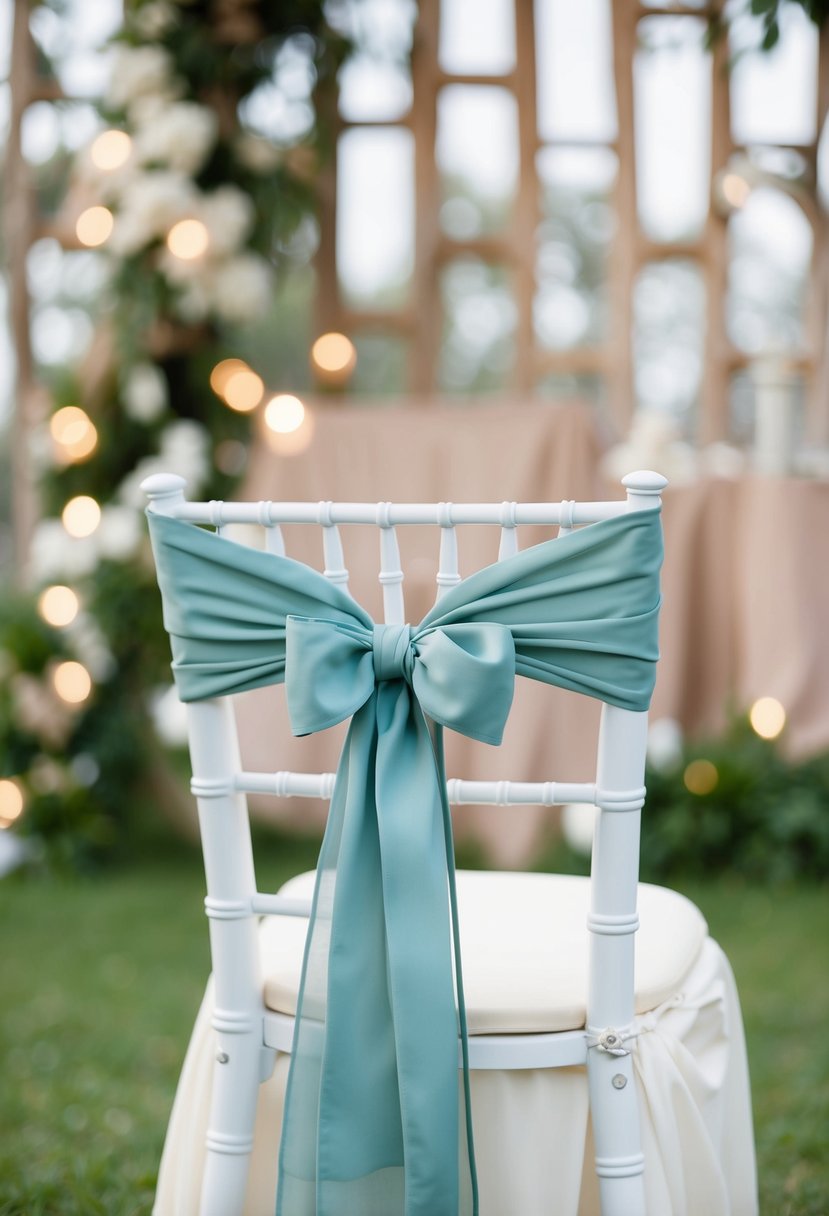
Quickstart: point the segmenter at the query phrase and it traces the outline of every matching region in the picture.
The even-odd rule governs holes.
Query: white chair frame
[[[643,804],[647,713],[602,706],[595,783],[448,781],[450,803],[541,804],[585,803],[597,807],[591,868],[590,953],[586,1028],[558,1033],[469,1036],[470,1069],[537,1069],[586,1064],[602,1216],[645,1216],[644,1161],[631,1054],[624,1041],[634,1019],[634,936],[638,926],[637,903],[640,815]],[[260,915],[308,916],[311,902],[258,892],[256,888],[246,793],[331,798],[334,774],[256,773],[242,771],[231,698],[220,698],[187,705],[189,742],[205,866],[211,954],[215,987],[213,1022],[218,1041],[199,1216],[240,1216],[243,1208],[259,1085],[270,1077],[277,1052],[291,1051],[295,1018],[265,1009],[257,925]],[[220,530],[230,523],[257,523],[266,529],[268,551],[284,554],[280,524],[313,522],[322,526],[326,578],[348,584],[338,524],[374,524],[379,527],[385,623],[404,624],[403,576],[395,528],[399,525],[429,524],[441,527],[437,597],[459,580],[456,525],[471,523],[501,526],[499,560],[517,551],[516,529],[522,525],[559,525],[560,533],[630,511],[658,508],[666,478],[644,470],[624,477],[625,501],[546,504],[408,504],[187,502],[182,478],[168,473],[152,476],[142,483],[152,511]]]

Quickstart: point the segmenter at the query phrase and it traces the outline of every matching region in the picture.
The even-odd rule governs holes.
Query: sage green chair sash
[[[304,963],[281,1143],[277,1216],[452,1216],[477,1210],[466,1062],[466,1028],[455,900],[453,850],[443,762],[442,726],[497,745],[510,710],[515,673],[633,710],[648,709],[655,676],[661,535],[658,511],[626,514],[520,552],[463,580],[444,595],[417,627],[377,625],[346,592],[303,564],[234,544],[207,531],[149,512],[149,520],[179,694],[187,702],[284,682],[293,732],[306,735],[351,717],[322,846]],[[459,1034],[464,1057],[463,1118],[457,1080]]]

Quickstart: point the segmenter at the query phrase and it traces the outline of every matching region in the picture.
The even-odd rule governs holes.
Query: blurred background
[[[619,477],[642,466],[666,474],[663,657],[653,706],[643,876],[685,885],[734,959],[747,1011],[766,1211],[824,1214],[829,1208],[825,1137],[829,1052],[818,1029],[825,1017],[825,887],[829,857],[829,33],[827,0],[739,0],[654,4],[632,0],[144,0],[0,0],[0,153],[3,163],[0,305],[0,873],[0,906],[11,925],[2,1045],[19,1086],[2,1110],[17,1135],[0,1142],[0,1213],[149,1211],[157,1152],[189,1017],[207,964],[183,719],[173,691],[138,483],[153,471],[183,474],[190,498],[542,501],[621,496]],[[502,753],[481,756],[453,740],[449,771],[467,777],[587,780],[597,707],[523,682]],[[457,821],[463,863],[584,869],[592,824],[578,808],[462,810]],[[312,866],[325,810],[309,802],[253,806],[269,878]],[[276,689],[239,699],[249,767],[270,767],[285,713]],[[409,615],[416,620],[433,596],[438,553],[407,538]],[[343,536],[354,587],[372,612],[377,607],[375,537]],[[286,745],[280,768],[334,769],[340,736],[334,733]],[[118,1009],[125,1031],[86,1060],[93,1005]],[[321,564],[319,538],[300,528],[286,531],[287,553]],[[461,574],[490,559],[485,538],[460,532]],[[127,1100],[117,1087],[127,1043],[144,1061]],[[171,977],[148,997],[141,982],[158,962]],[[129,1140],[131,1163],[103,1166]],[[811,994],[793,1014],[791,992]],[[521,529],[522,547],[545,534]],[[63,929],[82,950],[61,948]]]

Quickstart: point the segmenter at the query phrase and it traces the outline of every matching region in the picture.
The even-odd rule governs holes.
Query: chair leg
[[[638,1104],[631,1056],[617,1057],[593,1048],[588,1053],[588,1081],[602,1216],[646,1216],[643,1175],[644,1169]]]
[[[252,1149],[258,1095],[262,1066],[262,1041],[261,1026],[254,1027],[251,1018],[217,1010],[212,1021],[218,1032],[218,1046],[214,1065],[210,1120],[206,1140],[206,1153],[199,1212],[201,1216],[242,1216]]]

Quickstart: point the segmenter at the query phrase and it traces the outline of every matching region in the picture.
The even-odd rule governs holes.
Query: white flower
[[[161,251],[157,261],[157,267],[170,284],[182,287],[194,282],[205,282],[210,266],[207,256],[201,256],[193,258],[179,258],[164,247]]]
[[[210,250],[213,255],[232,253],[242,244],[250,232],[255,218],[253,205],[248,195],[234,185],[224,185],[204,198],[199,209],[199,216],[207,226],[210,242]]]
[[[121,561],[131,556],[137,548],[142,536],[142,519],[135,510],[125,506],[107,505],[103,509],[99,526],[95,534],[100,555],[115,561]]]
[[[164,410],[168,403],[168,388],[166,378],[159,368],[152,363],[144,362],[131,367],[121,392],[121,398],[127,415],[135,421],[146,423],[154,421]]]
[[[161,741],[170,746],[183,745],[187,740],[187,719],[185,707],[179,699],[174,685],[156,689],[150,696],[149,708],[155,729]]]
[[[182,288],[173,302],[173,308],[177,316],[188,324],[197,323],[205,319],[210,311],[211,306],[210,299],[206,286],[205,276],[191,277],[186,283],[182,284]],[[172,281],[181,281],[174,277]]]
[[[154,474],[172,471],[157,455],[145,458],[136,465],[132,472],[125,477],[119,486],[118,493],[118,499],[128,507],[139,509],[146,507],[148,499],[140,487],[143,480]]]
[[[261,316],[269,306],[272,290],[272,279],[271,268],[264,259],[254,253],[243,253],[216,266],[210,280],[209,290],[213,309],[220,318],[231,323],[239,323],[253,320]]]
[[[68,535],[61,522],[56,519],[46,519],[37,524],[32,541],[30,559],[32,573],[36,580],[43,583],[59,577],[80,578],[94,570],[99,559],[94,535],[83,538],[73,538]]]
[[[158,45],[136,46],[121,45],[116,46],[112,62],[110,80],[106,96],[107,105],[117,109],[127,106],[140,97],[159,94],[169,96],[176,92],[172,74],[173,62],[169,53]]]
[[[244,133],[238,137],[235,143],[235,149],[238,160],[243,165],[254,172],[263,174],[273,172],[281,162],[282,156],[280,149],[266,139],[251,133]]]
[[[218,133],[218,119],[213,111],[194,102],[180,101],[165,106],[158,112],[146,117],[142,111],[135,114],[140,126],[135,136],[135,155],[141,163],[153,162],[164,163],[174,170],[192,176],[201,168],[214,144]]]
[[[191,182],[181,174],[170,170],[144,173],[133,178],[124,194],[109,245],[116,254],[127,255],[137,252],[155,238],[166,233],[172,225],[180,219],[193,213],[196,206],[197,194]]]
[[[115,671],[115,661],[97,622],[90,614],[81,612],[67,629],[74,649],[82,663],[87,669],[95,682],[106,681]]]
[[[165,472],[173,471],[184,477],[191,489],[197,490],[207,477],[209,469],[208,455],[209,447],[209,437],[205,428],[195,420],[181,419],[167,426],[161,437],[160,462]]]
[[[683,751],[683,732],[679,722],[670,718],[662,718],[652,722],[648,730],[647,745],[647,758],[652,767],[660,772],[667,772],[677,767],[682,759]]]
[[[150,41],[154,41],[163,35],[176,21],[177,15],[171,5],[164,0],[151,0],[153,1],[131,11],[131,24],[140,36]]]

